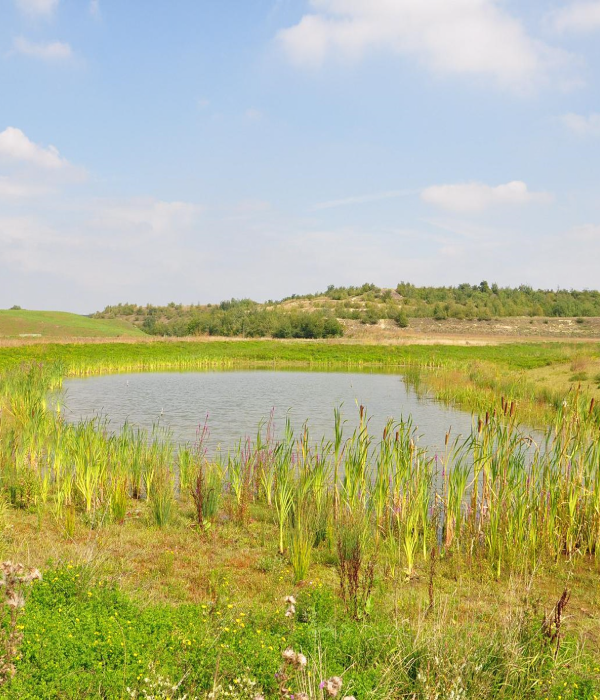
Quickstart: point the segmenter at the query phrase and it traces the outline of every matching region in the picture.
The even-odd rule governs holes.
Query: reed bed
[[[279,553],[288,556],[297,582],[307,577],[315,551],[325,549],[337,560],[341,585],[352,615],[359,618],[369,603],[374,566],[393,579],[411,579],[417,569],[426,570],[433,556],[459,555],[489,566],[496,576],[516,570],[534,569],[540,561],[564,562],[580,556],[600,564],[600,412],[594,402],[574,391],[559,404],[544,433],[533,437],[520,425],[516,400],[500,399],[498,407],[475,417],[470,435],[454,437],[448,432],[443,453],[433,454],[419,446],[417,430],[410,420],[390,421],[380,436],[371,435],[367,411],[361,406],[359,426],[347,435],[339,408],[334,411],[335,439],[315,443],[307,426],[296,436],[288,423],[280,440],[275,438],[272,419],[258,426],[256,438],[243,440],[215,462],[203,448],[206,425],[194,445],[176,446],[167,431],[156,429],[149,433],[127,425],[115,435],[98,419],[70,426],[61,416],[59,398],[52,406],[48,396],[60,388],[65,366],[37,364],[4,373],[0,390],[0,477],[2,490],[12,507],[51,511],[68,535],[76,517],[94,529],[109,521],[124,522],[128,512],[144,505],[150,526],[167,527],[192,501],[198,527],[205,530],[221,514],[243,524],[247,521],[250,504],[261,504],[277,525]]]

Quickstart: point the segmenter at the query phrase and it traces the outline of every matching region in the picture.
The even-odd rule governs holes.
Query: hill
[[[424,331],[478,332],[497,319],[520,318],[518,324],[502,324],[492,332],[543,335],[569,335],[597,337],[597,331],[591,319],[600,317],[600,291],[536,290],[524,285],[514,288],[503,288],[483,282],[477,285],[461,284],[456,287],[418,287],[402,282],[393,289],[367,284],[357,287],[329,287],[322,293],[292,296],[279,301],[271,301],[261,304],[248,299],[233,299],[212,305],[186,305],[171,303],[165,306],[122,304],[107,307],[96,314],[97,318],[126,320],[151,335],[172,336],[212,335],[219,336],[320,338],[338,336],[357,337],[365,332],[373,335],[374,330],[393,331],[409,327],[415,331],[425,324]],[[557,322],[561,319],[572,319],[568,324]]]
[[[39,311],[16,309],[0,310],[0,337],[36,337],[57,339],[61,338],[124,337],[131,336],[136,337],[145,336],[144,332],[127,321],[120,319],[97,319],[66,312],[52,311]]]

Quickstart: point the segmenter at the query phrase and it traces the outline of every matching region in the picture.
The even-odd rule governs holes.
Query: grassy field
[[[118,337],[124,336],[143,337],[144,333],[127,321],[108,319],[96,319],[67,312],[22,310],[0,310],[0,338],[5,337],[11,338],[23,336],[39,336],[43,338],[73,338]]]
[[[597,700],[600,696],[600,411],[593,399],[600,350],[597,345],[531,344],[480,347],[422,346],[385,347],[326,343],[248,341],[197,343],[42,344],[0,349],[0,544],[4,590],[0,612],[0,698],[285,699],[430,700],[480,698],[537,698]],[[472,409],[480,418],[466,442],[448,441],[443,455],[417,448],[411,422],[390,424],[382,436],[369,435],[366,421],[351,435],[336,416],[334,441],[314,447],[307,434],[287,434],[277,443],[266,426],[215,464],[207,461],[201,443],[176,447],[165,433],[147,435],[129,427],[113,436],[96,422],[71,427],[48,407],[48,392],[59,388],[63,377],[132,370],[184,370],[218,366],[303,367],[316,369],[401,368],[415,388]],[[542,426],[547,439],[536,448],[521,421]]]
[[[65,364],[67,371],[98,372],[128,370],[135,368],[151,370],[153,366],[192,367],[206,364],[265,363],[305,365],[394,366],[399,367],[415,365],[426,367],[463,366],[467,363],[488,362],[509,370],[527,370],[568,363],[577,358],[600,359],[600,344],[542,343],[505,344],[473,347],[442,345],[392,345],[350,344],[333,341],[298,341],[248,340],[232,342],[227,340],[206,342],[198,340],[143,343],[72,344],[37,344],[0,348],[0,369],[28,361],[60,362]]]
[[[277,341],[273,340],[203,341],[172,341],[95,343],[33,344],[0,348],[0,372],[31,362],[54,363],[64,375],[77,376],[115,372],[173,370],[185,371],[205,368],[259,366],[267,368],[288,367],[304,367],[308,369],[355,369],[375,367],[403,370],[416,387],[433,392],[439,399],[473,411],[492,410],[499,407],[502,396],[519,401],[522,421],[543,426],[567,393],[577,390],[600,403],[600,345],[595,343],[525,343],[467,347],[448,345],[355,345],[333,341]]]

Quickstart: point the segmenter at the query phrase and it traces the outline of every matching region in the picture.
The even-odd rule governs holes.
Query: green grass
[[[142,331],[126,321],[107,319],[95,319],[67,312],[49,311],[15,310],[0,310],[0,337],[18,337],[22,335],[39,335],[43,338],[116,337],[128,336],[141,337],[145,335]]]
[[[88,373],[173,368],[190,368],[220,364],[224,366],[251,364],[345,367],[375,366],[392,367],[404,367],[414,365],[426,367],[460,366],[471,362],[488,362],[510,370],[527,370],[568,362],[577,354],[584,354],[594,357],[600,357],[600,344],[580,345],[565,343],[531,343],[473,347],[439,345],[435,346],[408,345],[404,346],[354,345],[332,342],[251,340],[233,342],[227,341],[199,342],[157,342],[145,344],[119,343],[86,345],[76,344],[40,344],[0,349],[0,370],[26,362],[63,362],[67,372]]]
[[[12,680],[0,666],[0,698],[129,698],[255,700],[256,691],[241,692],[247,678],[269,700],[283,700],[306,691],[311,700],[327,700],[317,683],[331,676],[344,676],[343,693],[359,700],[537,698],[596,700],[600,690],[599,626],[600,478],[599,413],[587,396],[574,391],[559,400],[547,417],[548,443],[533,456],[513,417],[513,403],[535,395],[521,378],[529,371],[556,365],[577,371],[598,354],[597,346],[549,345],[471,348],[350,346],[345,344],[271,342],[43,344],[0,351],[0,559],[42,568],[45,579],[34,583],[24,609],[12,607],[8,582],[0,606],[0,650],[15,667]],[[227,464],[212,465],[213,482],[199,447],[185,468],[166,434],[107,433],[100,422],[70,426],[48,408],[47,394],[66,376],[125,370],[246,366],[403,370],[412,383],[427,383],[441,399],[480,406],[482,418],[467,442],[450,443],[438,459],[417,446],[411,421],[389,426],[379,443],[363,428],[339,443],[311,448],[307,433],[276,444],[268,434],[229,453]],[[202,472],[204,497],[219,494],[215,509],[199,528],[189,486]],[[573,593],[557,639],[544,624],[565,587]],[[309,660],[303,671],[283,665],[282,652],[289,647]],[[284,598],[292,593],[298,602],[292,618],[285,617]],[[233,690],[209,696],[214,684]],[[311,538],[294,541],[303,526]],[[469,495],[467,483],[483,483]]]

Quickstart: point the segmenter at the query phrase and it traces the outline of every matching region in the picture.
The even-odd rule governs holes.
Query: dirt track
[[[408,328],[401,329],[391,320],[382,320],[373,325],[364,325],[356,321],[343,320],[345,334],[343,338],[323,341],[305,341],[310,342],[341,343],[451,345],[488,345],[521,342],[600,342],[600,317],[585,318],[582,322],[574,318],[547,318],[512,317],[484,321],[451,319],[436,321],[430,318],[422,319],[410,319]],[[119,343],[186,342],[229,341],[244,342],[244,337],[226,338],[211,336],[198,336],[183,338],[166,338],[154,336],[144,337],[84,338],[69,337],[63,338],[0,338],[0,347],[30,345],[42,343]],[[303,342],[297,340],[281,340],[276,342]]]
[[[395,323],[389,320],[383,320],[372,326],[353,321],[343,321],[345,328],[344,341],[395,343],[409,343],[463,345],[482,345],[513,342],[575,341],[580,342],[600,342],[600,317],[586,318],[582,322],[574,318],[545,318],[511,317],[487,321],[448,319],[439,322],[431,318],[419,319],[409,319],[409,327],[402,329],[397,327]]]

